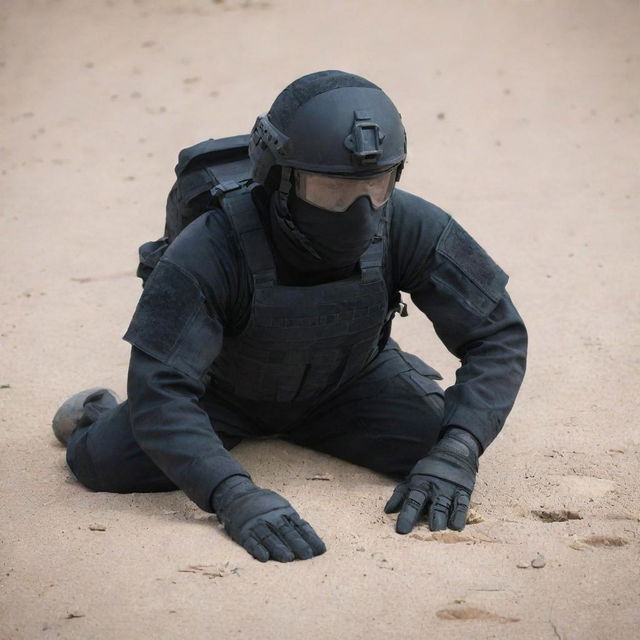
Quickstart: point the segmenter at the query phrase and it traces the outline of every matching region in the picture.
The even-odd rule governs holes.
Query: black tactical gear
[[[381,220],[383,209],[373,209],[368,198],[361,197],[351,204],[345,212],[339,214],[321,209],[298,199],[293,192],[289,197],[289,204],[286,209],[279,198],[271,198],[271,215],[274,243],[278,251],[284,254],[284,259],[299,271],[307,273],[322,273],[329,269],[342,270],[345,276],[350,274],[373,240]],[[289,211],[295,211],[295,228],[288,225]]]
[[[386,514],[400,511],[397,521],[396,532],[404,534],[409,533],[417,523],[423,513],[428,512],[429,528],[434,532],[448,527],[455,530],[462,530],[465,525],[471,494],[475,485],[475,480],[478,469],[479,444],[471,434],[461,429],[451,428],[431,450],[426,457],[418,461],[405,480],[397,486],[385,507]]]
[[[512,404],[523,373],[526,336],[522,323],[504,289],[507,276],[462,228],[444,212],[412,195],[396,190],[389,205],[389,241],[384,248],[383,271],[389,298],[400,290],[409,292],[414,302],[431,320],[441,340],[462,362],[455,385],[447,389],[444,426],[460,426],[470,431],[486,447],[497,434]],[[245,328],[251,316],[251,302],[255,288],[253,275],[242,255],[241,242],[227,216],[218,211],[201,217],[188,227],[170,247],[162,261],[162,290],[166,290],[166,297],[158,293],[158,301],[154,303],[155,287],[144,292],[126,338],[143,351],[189,375],[201,377],[218,356],[224,342],[237,337]],[[287,273],[286,264],[276,261],[277,276],[300,277],[296,272]],[[325,295],[326,288],[309,285],[307,295]],[[268,227],[268,211],[262,211],[262,228]],[[292,317],[301,312],[292,309]],[[341,280],[336,286],[345,286]]]
[[[395,107],[380,89],[361,78],[338,72],[322,72],[298,80],[282,92],[267,115],[258,119],[249,143],[256,183],[215,184],[202,197],[213,199],[214,208],[190,223],[171,244],[151,247],[152,271],[125,338],[132,344],[127,401],[71,434],[67,453],[69,464],[79,479],[95,490],[144,491],[180,488],[204,510],[218,509],[230,533],[258,556],[290,557],[283,543],[294,538],[280,516],[295,530],[293,511],[285,500],[242,479],[249,475],[227,451],[245,437],[279,437],[391,475],[402,476],[414,471],[389,508],[405,503],[402,531],[431,503],[430,525],[462,528],[475,473],[473,458],[497,436],[513,404],[525,369],[526,330],[505,289],[508,277],[447,213],[413,195],[394,189],[385,204],[380,184],[334,184],[343,190],[334,201],[327,199],[327,181],[316,181],[312,197],[294,178],[298,170],[364,181],[391,169],[399,179],[406,152],[404,129]],[[401,307],[400,292],[406,292],[431,322],[442,342],[461,362],[455,382],[444,394],[435,381],[439,374],[389,339],[391,317]],[[480,447],[461,450],[467,438]],[[417,491],[425,500],[413,503]]]
[[[144,284],[170,244],[185,227],[205,212],[218,205],[220,197],[227,191],[250,183],[251,165],[248,155],[249,135],[238,135],[215,140],[210,139],[180,150],[178,162],[175,168],[176,180],[167,196],[164,236],[157,240],[144,243],[139,249],[139,263],[136,275],[142,279]]]
[[[294,402],[319,400],[359,373],[376,354],[383,326],[387,322],[389,297],[382,273],[383,248],[386,237],[386,217],[378,218],[378,235],[360,258],[359,273],[339,281],[309,286],[278,286],[274,261],[256,209],[246,196],[240,195],[224,201],[230,220],[237,234],[253,283],[254,290],[249,322],[240,334],[226,338],[211,370],[217,385],[238,397],[267,402]]]
[[[325,545],[308,523],[300,518],[289,502],[274,492],[257,487],[250,479],[242,476],[233,476],[222,483],[215,491],[212,498],[212,504],[218,518],[232,539],[241,545],[254,557],[263,562],[272,559],[282,562],[289,562],[296,558],[308,559],[326,552]]]
[[[280,434],[298,444],[313,447],[384,473],[405,476],[420,458],[425,457],[444,429],[458,425],[473,434],[485,449],[495,438],[511,408],[524,372],[527,332],[508,295],[500,288],[506,279],[474,241],[441,209],[398,189],[393,193],[388,238],[383,260],[383,274],[390,297],[400,290],[409,292],[416,306],[428,316],[445,346],[461,360],[456,383],[447,389],[443,407],[440,388],[430,378],[438,375],[415,357],[387,347],[358,376],[321,402],[273,403],[245,401],[221,390],[203,374],[215,360],[227,335],[239,335],[249,321],[254,284],[229,218],[218,210],[200,217],[181,234],[161,262],[169,277],[170,291],[185,281],[184,291],[173,295],[176,304],[146,307],[157,311],[147,314],[150,334],[145,341],[146,353],[134,347],[129,368],[128,403],[71,436],[67,454],[71,467],[82,481],[100,490],[137,491],[181,487],[201,508],[209,510],[211,492],[227,477],[245,472],[225,449],[246,437]],[[304,284],[310,276],[294,271],[274,252],[278,281]],[[459,255],[450,245],[456,234],[467,249]],[[153,290],[144,291],[139,308],[144,309]],[[169,340],[176,317],[183,318],[173,339]],[[261,211],[264,230],[269,228],[269,212]],[[190,362],[183,354],[196,358]]]
[[[338,71],[326,71],[308,75],[293,82],[278,96],[268,113],[259,117],[251,133],[249,155],[253,163],[253,179],[276,190],[271,211],[276,247],[301,272],[346,268],[354,265],[371,240],[370,222],[392,193],[389,183],[381,191],[370,184],[385,173],[392,172],[395,180],[399,180],[406,155],[406,135],[397,109],[381,89],[363,78]],[[321,174],[319,180],[332,180],[331,189],[340,191],[331,198],[328,184],[309,197],[308,184],[294,174],[299,171]],[[361,181],[356,187],[350,180]]]
[[[398,166],[398,180],[406,154],[406,134],[396,107],[382,90],[371,82],[353,74],[330,70],[307,75],[294,81],[281,92],[266,115],[259,116],[251,133],[249,153],[254,166],[253,177],[258,182],[265,184],[273,167],[286,167],[321,173],[342,174],[367,174],[376,173]]]
[[[203,510],[212,511],[211,494],[228,477],[248,474],[229,451],[244,438],[279,437],[397,478],[405,477],[418,458],[426,454],[439,438],[443,412],[442,390],[435,381],[439,374],[419,359],[401,351],[392,340],[357,378],[320,404],[274,404],[236,399],[197,378],[182,373],[133,347],[129,367],[128,400],[111,411],[99,406],[87,405],[79,428],[71,435],[67,450],[67,462],[77,478],[91,490],[127,493],[181,489]]]
[[[384,247],[387,241],[386,215],[378,216],[378,235],[361,256],[358,273],[339,281],[309,286],[278,286],[275,264],[260,217],[249,192],[241,190],[224,198],[224,209],[234,230],[253,285],[253,294],[248,323],[238,335],[228,335],[221,343],[214,335],[215,327],[198,292],[197,284],[188,274],[161,260],[147,283],[145,291],[125,338],[140,349],[192,375],[203,376],[208,370],[218,387],[240,398],[277,403],[319,400],[361,371],[377,352],[383,328],[392,314],[382,270]],[[164,308],[168,303],[173,311],[170,316]]]
[[[298,270],[319,272],[331,267],[339,269],[353,268],[371,241],[377,227],[379,210],[389,199],[395,181],[399,180],[406,153],[406,138],[399,114],[391,101],[377,86],[360,77],[337,71],[327,71],[308,75],[292,83],[277,98],[268,114],[259,118],[251,134],[205,141],[181,150],[175,170],[177,179],[168,195],[164,237],[141,245],[138,275],[145,282],[169,245],[186,226],[207,210],[220,205],[220,199],[224,194],[250,184],[252,175],[259,182],[265,182],[272,169],[285,169],[278,174],[279,194],[271,208],[276,246]],[[321,175],[316,172],[337,172],[342,175]],[[355,108],[362,104],[369,105],[366,111]],[[291,190],[295,168],[296,189]],[[329,215],[336,212],[345,213],[340,217]],[[278,142],[287,139],[286,146]]]
[[[210,139],[184,149],[180,152],[178,162],[175,168],[176,181],[168,194],[164,237],[171,243],[183,229],[205,211],[209,210],[217,205],[219,195],[232,186],[248,183],[251,175],[251,163],[248,156],[249,135],[239,135],[215,140]]]

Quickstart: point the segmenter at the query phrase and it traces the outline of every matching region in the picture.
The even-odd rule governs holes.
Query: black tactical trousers
[[[226,449],[231,449],[245,438],[276,437],[317,450],[394,477],[403,477],[420,458],[424,457],[439,438],[444,406],[443,391],[434,379],[439,374],[415,356],[402,352],[393,343],[371,362],[360,376],[343,387],[324,402],[314,407],[277,406],[233,401],[211,388],[200,402]],[[127,401],[116,407],[105,410],[87,405],[83,419],[70,438],[67,449],[67,462],[78,479],[92,490],[124,493],[133,492],[168,491],[176,488],[139,446],[133,435]]]

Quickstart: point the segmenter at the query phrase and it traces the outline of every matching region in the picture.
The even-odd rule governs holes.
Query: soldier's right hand
[[[212,505],[220,521],[231,538],[242,546],[255,558],[262,562],[272,559],[281,562],[288,562],[297,559],[308,559],[326,552],[326,546],[308,523],[300,518],[289,502],[275,492],[257,487],[250,479],[244,476],[232,476],[220,484],[213,494]]]

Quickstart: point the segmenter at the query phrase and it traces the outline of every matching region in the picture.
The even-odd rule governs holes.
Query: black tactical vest
[[[249,320],[238,336],[225,336],[222,349],[211,370],[213,385],[240,398],[266,402],[303,403],[320,399],[356,375],[377,355],[382,332],[389,318],[389,299],[382,268],[388,221],[386,206],[376,236],[360,260],[360,272],[348,279],[311,286],[285,286],[278,283],[274,259],[256,208],[247,189],[225,195],[223,208],[238,236],[240,246],[252,277],[254,289]]]

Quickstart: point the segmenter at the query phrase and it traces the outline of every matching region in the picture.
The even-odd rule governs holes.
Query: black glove
[[[289,502],[275,492],[257,487],[249,478],[242,476],[232,476],[218,486],[212,495],[212,506],[218,518],[231,538],[242,546],[254,557],[263,562],[271,559],[282,562],[289,562],[297,558],[308,559],[326,552],[325,545],[308,523],[300,518]]]
[[[385,507],[385,513],[393,513],[400,510],[396,525],[396,532],[403,534],[409,533],[417,523],[423,513],[428,513],[428,527],[433,531],[449,528],[460,531],[465,527],[471,494],[475,484],[475,478],[478,470],[479,444],[472,435],[463,429],[451,428],[439,442],[434,446],[426,457],[418,461],[404,481],[397,486]]]

